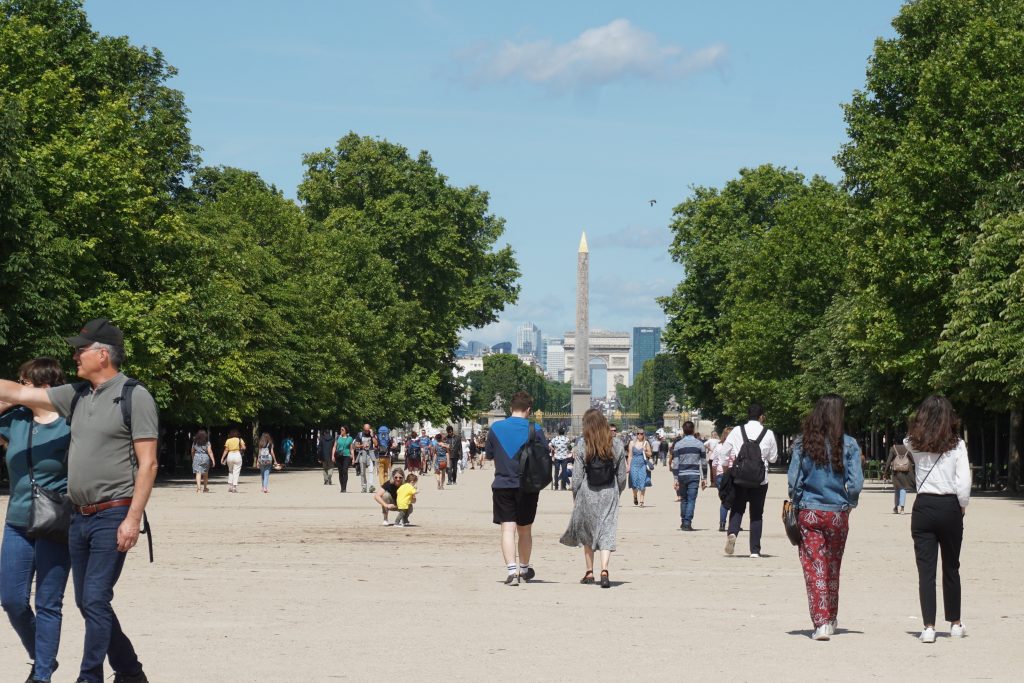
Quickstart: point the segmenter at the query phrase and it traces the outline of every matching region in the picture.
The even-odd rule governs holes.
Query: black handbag
[[[799,498],[795,494],[793,501],[787,500],[783,501],[782,514],[782,518],[787,537],[794,546],[799,546],[802,540],[799,527],[798,513],[799,509]],[[802,499],[802,491],[800,488],[800,477],[798,477],[797,484],[795,490]],[[802,478],[803,473],[801,461],[799,471]]]
[[[30,425],[27,451],[29,474],[31,485],[31,502],[28,527],[25,534],[30,538],[48,540],[58,543],[67,544],[73,508],[69,497],[64,494],[39,486],[35,480],[32,462],[32,436],[35,425]]]

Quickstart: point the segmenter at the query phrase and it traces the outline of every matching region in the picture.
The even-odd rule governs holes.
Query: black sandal
[[[601,588],[610,588],[611,584],[610,585],[609,574],[607,570],[603,570],[600,574],[600,584]]]
[[[595,579],[592,570],[588,570],[580,581],[581,584],[591,584],[595,583]]]

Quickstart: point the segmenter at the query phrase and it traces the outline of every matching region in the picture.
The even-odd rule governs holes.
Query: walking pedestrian
[[[373,479],[373,471],[376,461],[377,439],[373,432],[371,425],[367,423],[363,425],[363,429],[357,437],[355,445],[358,463],[361,488],[362,493],[373,493],[376,489]]]
[[[196,432],[191,448],[192,462],[192,471],[196,478],[196,493],[209,492],[208,483],[210,470],[213,465],[212,448],[206,430],[201,429]]]
[[[494,462],[495,474],[492,486],[493,523],[500,525],[502,554],[507,568],[506,585],[517,586],[519,580],[531,581],[536,573],[531,563],[532,547],[532,526],[535,520],[540,492],[528,492],[520,489],[519,461],[515,458],[519,450],[530,439],[530,430],[535,430],[535,439],[546,446],[547,440],[540,426],[531,423],[528,419],[532,410],[533,399],[526,391],[520,391],[513,395],[509,405],[511,416],[495,423],[488,433],[485,448],[486,457]],[[515,558],[518,549],[518,566]]]
[[[432,443],[433,448],[435,449],[434,470],[438,490],[444,490],[447,477],[447,469],[449,469],[449,446],[444,434],[438,433]]]
[[[413,431],[406,439],[406,465],[405,469],[410,472],[414,471],[418,473],[421,469],[421,451],[418,437]]]
[[[446,429],[446,434],[445,438],[448,446],[448,466],[447,471],[449,485],[457,485],[457,479],[462,457],[462,438],[454,433],[454,428],[449,425]]]
[[[907,492],[914,490],[914,462],[910,455],[909,449],[902,443],[894,443],[890,449],[883,470],[889,474],[894,490],[894,499],[893,514],[903,514],[905,506]]]
[[[333,469],[335,465],[336,442],[331,430],[322,430],[320,434],[319,447],[318,449],[323,478],[323,485],[333,485]]]
[[[552,483],[552,489],[557,490],[560,486],[563,491],[566,487],[566,482],[565,472],[572,457],[569,438],[565,434],[566,430],[563,426],[558,429],[558,435],[552,438],[550,442],[550,447],[554,469]],[[609,438],[611,438],[611,434],[609,429]]]
[[[744,454],[743,447],[744,443],[752,444],[749,450],[756,462],[758,451],[763,468],[763,478],[759,485],[755,482],[742,483],[736,480],[735,495],[731,509],[725,553],[729,555],[733,554],[745,509],[748,504],[750,508],[750,530],[749,534],[750,558],[760,558],[764,508],[768,487],[768,464],[776,462],[778,455],[777,443],[773,432],[764,426],[765,419],[763,405],[754,402],[748,409],[748,422],[731,431],[728,441],[732,446],[737,455],[733,465],[733,475],[741,466],[741,458]]]
[[[349,475],[349,471],[352,461],[354,439],[349,435],[347,427],[341,426],[339,429],[339,435],[334,441],[332,449],[331,458],[332,462],[335,463],[338,469],[340,486],[340,492],[346,493]]]
[[[684,436],[673,444],[672,455],[677,473],[675,487],[680,496],[680,514],[681,520],[680,529],[686,531],[693,531],[692,523],[699,487],[703,480],[700,465],[702,456],[704,452],[704,446],[694,435],[695,426],[693,422],[688,420],[683,425]]]
[[[630,464],[629,485],[633,492],[634,505],[644,506],[645,491],[650,477],[648,462],[651,455],[651,447],[646,438],[646,434],[642,429],[638,429],[634,440],[630,442],[628,450],[630,455]]]
[[[967,634],[961,619],[961,589],[959,561],[963,537],[963,519],[970,501],[971,473],[966,444],[959,436],[960,420],[949,400],[942,396],[933,395],[924,400],[917,410],[905,441],[915,465],[917,495],[912,509],[911,528],[919,579],[919,595],[924,627],[919,637],[922,643],[935,643],[936,587],[936,567],[940,550],[942,563],[942,586],[945,620],[951,623],[950,636],[959,639]]]
[[[425,474],[427,470],[433,468],[433,461],[435,453],[433,447],[433,440],[427,433],[426,429],[422,429],[419,441],[421,461],[420,464],[420,475]]]
[[[221,464],[225,464],[228,469],[228,480],[229,492],[237,493],[240,474],[243,464],[243,458],[246,445],[237,429],[231,429],[225,444],[221,459]]]
[[[377,469],[378,485],[382,486],[387,482],[391,471],[392,463],[391,450],[392,436],[388,427],[381,425],[377,431],[377,454],[376,465]]]
[[[294,440],[288,435],[286,435],[282,442],[282,449],[284,456],[284,466],[290,466],[292,459],[292,454],[294,450]]]
[[[70,423],[71,438],[68,457],[68,493],[74,508],[69,533],[69,550],[77,605],[85,620],[85,635],[82,660],[78,680],[87,683],[101,683],[105,658],[115,671],[115,683],[146,683],[148,679],[129,638],[124,633],[110,603],[128,551],[136,545],[157,471],[158,412],[152,396],[145,387],[119,372],[124,356],[123,333],[106,318],[87,321],[78,335],[65,340],[73,349],[77,375],[85,381],[42,389],[0,380],[0,401],[58,413]]]
[[[582,419],[582,441],[574,456],[572,485],[574,507],[567,529],[560,539],[560,543],[572,547],[583,546],[586,571],[581,583],[594,584],[594,552],[599,550],[601,559],[600,584],[602,588],[610,588],[609,565],[611,552],[616,550],[619,498],[626,485],[628,473],[625,450],[617,439],[613,439],[606,418],[597,409],[588,409]]]
[[[262,489],[263,494],[269,493],[269,483],[270,473],[273,468],[278,466],[274,449],[273,440],[269,433],[265,432],[261,435],[258,443],[257,462],[261,475]]]
[[[840,571],[849,529],[849,513],[857,506],[864,479],[861,467],[861,452],[856,440],[844,432],[845,404],[841,397],[833,393],[821,397],[803,422],[802,433],[795,442],[788,472],[789,496],[798,510],[797,516],[801,540],[797,549],[805,581],[810,616],[815,630],[812,635],[813,640],[827,640],[836,633],[839,601]]]
[[[33,664],[26,683],[48,682],[56,668],[61,633],[63,599],[70,570],[70,557],[67,543],[40,537],[35,539],[28,535],[34,483],[41,488],[61,494],[66,493],[70,429],[55,411],[40,407],[28,408],[0,403],[0,445],[7,447],[5,459],[9,478],[10,494],[0,550],[0,603]],[[65,381],[59,362],[51,358],[37,358],[22,365],[19,370],[19,383],[43,390],[64,385]],[[35,583],[34,612],[30,601]]]
[[[732,466],[735,454],[732,445],[727,441],[733,427],[727,427],[723,432],[721,440],[712,453],[710,465],[714,476],[715,487],[719,490],[719,495],[721,499],[723,482]],[[724,501],[720,499],[720,517],[719,532],[726,532],[727,517],[729,510]]]

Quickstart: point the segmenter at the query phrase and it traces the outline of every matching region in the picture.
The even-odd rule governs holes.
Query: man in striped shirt
[[[695,426],[692,421],[686,421],[683,425],[684,436],[672,445],[672,456],[677,474],[675,488],[680,497],[681,524],[680,528],[685,531],[693,531],[692,523],[701,477],[701,461],[705,452],[704,444],[694,436]]]

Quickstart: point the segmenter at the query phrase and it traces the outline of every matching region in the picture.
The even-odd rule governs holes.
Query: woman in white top
[[[942,558],[944,614],[951,624],[950,637],[957,638],[965,636],[965,629],[961,621],[961,586],[959,572],[959,559],[963,535],[963,517],[970,499],[971,475],[966,445],[959,435],[960,421],[950,402],[945,397],[934,395],[924,400],[915,413],[905,444],[914,460],[918,493],[912,511],[911,527],[919,578],[919,594],[924,626],[919,639],[926,644],[935,642],[935,621],[936,607],[935,588],[937,559],[940,549]]]
[[[720,488],[725,475],[732,466],[735,455],[733,445],[727,441],[733,427],[727,427],[722,434],[721,441],[714,446],[711,456],[712,473],[714,477],[715,487]],[[723,501],[720,505],[720,519],[719,532],[726,532],[728,510]]]

